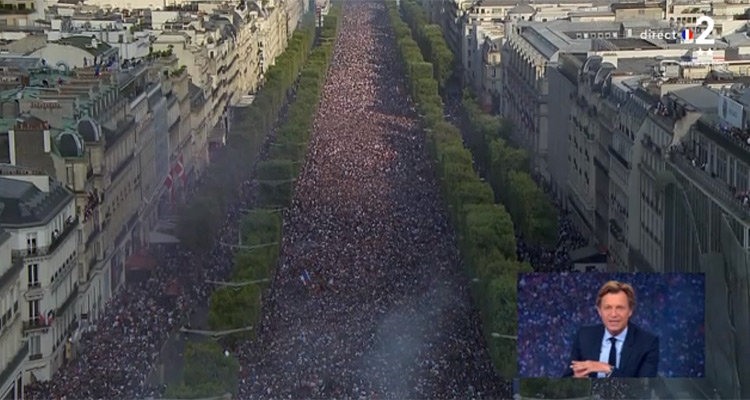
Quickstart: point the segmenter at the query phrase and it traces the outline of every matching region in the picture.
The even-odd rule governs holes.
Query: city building
[[[120,60],[131,59],[139,59],[148,55],[152,36],[150,32],[145,32],[140,24],[129,22],[119,13],[109,13],[97,16],[86,14],[75,13],[69,16],[55,15],[50,17],[50,25],[46,33],[48,41],[55,42],[72,37],[81,37],[94,38],[100,43],[118,49]]]
[[[12,256],[14,242],[10,233],[0,227],[0,311],[1,315],[0,320],[0,395],[4,399],[18,400],[23,398],[23,365],[29,354],[29,342],[23,340],[23,326],[19,303],[22,295],[22,277],[24,270],[24,264],[21,258]]]
[[[45,6],[43,0],[4,0],[0,6],[0,26],[6,27],[28,27],[36,25],[36,20],[45,20]]]
[[[706,290],[713,295],[707,297],[707,332],[706,337],[707,377],[724,398],[747,398],[750,394],[750,339],[744,332],[750,325],[748,313],[748,270],[750,266],[750,210],[748,192],[750,185],[750,164],[746,108],[750,103],[746,78],[742,83],[710,81],[711,85],[693,88],[687,96],[677,90],[674,97],[663,102],[659,113],[670,115],[679,111],[679,107],[684,104],[700,112],[700,117],[664,154],[665,170],[657,176],[658,185],[664,196],[665,232],[665,272],[706,272]]]
[[[553,182],[564,178],[557,171],[567,169],[568,183],[567,207],[579,228],[607,249],[611,268],[621,271],[682,272],[706,272],[707,288],[712,296],[706,331],[708,382],[719,390],[723,398],[745,398],[749,342],[745,335],[734,333],[750,324],[746,310],[748,254],[750,243],[750,194],[750,158],[746,157],[750,137],[745,109],[750,103],[747,72],[750,61],[743,58],[732,60],[730,48],[718,58],[730,58],[719,68],[683,62],[685,49],[663,45],[650,47],[645,43],[631,39],[595,39],[593,48],[608,48],[604,51],[590,51],[585,54],[565,54],[547,67],[551,99],[572,104],[563,110],[550,110],[550,121],[567,136],[567,168],[562,159],[549,157]],[[677,392],[689,389],[673,383]],[[653,57],[652,51],[661,53],[661,58]],[[559,140],[555,150],[564,148]]]
[[[549,85],[546,75],[547,63],[557,62],[561,53],[586,53],[592,48],[591,39],[578,38],[582,33],[601,32],[613,33],[619,31],[617,23],[573,23],[566,21],[553,21],[545,23],[520,23],[507,33],[507,39],[501,53],[503,75],[502,106],[502,115],[514,124],[514,135],[517,143],[527,149],[531,157],[533,171],[541,175],[548,181],[550,180],[546,159],[548,155],[549,145],[548,137]]]
[[[48,380],[70,355],[66,345],[79,322],[75,307],[79,289],[78,282],[78,236],[79,221],[76,215],[74,196],[62,183],[39,171],[7,165],[2,165],[0,170],[0,225],[10,237],[11,259],[22,264],[20,281],[22,294],[18,308],[21,312],[23,340],[28,342],[28,356],[23,363],[24,375],[23,382],[31,383],[37,380]],[[18,282],[17,277],[8,277],[9,280]]]
[[[103,59],[106,63],[119,58],[119,53],[118,49],[89,36],[69,36],[53,42],[48,42],[46,46],[32,52],[28,56],[39,58],[52,65],[57,65],[63,63],[70,68],[83,68],[100,64]]]
[[[69,70],[63,65],[56,68],[43,65],[39,59],[29,58],[6,59],[6,65],[15,66],[20,77],[15,80],[15,86],[6,87],[2,111],[3,128],[0,132],[0,142],[5,144],[0,152],[9,164],[36,168],[57,179],[74,193],[76,215],[80,220],[81,239],[78,246],[80,268],[77,277],[80,288],[81,299],[78,304],[81,324],[85,325],[97,319],[106,301],[122,285],[124,260],[132,251],[131,233],[138,221],[137,211],[141,202],[138,164],[132,162],[135,156],[136,130],[135,117],[129,114],[130,97],[134,94],[127,91],[127,71],[120,73],[98,71],[93,67]]]

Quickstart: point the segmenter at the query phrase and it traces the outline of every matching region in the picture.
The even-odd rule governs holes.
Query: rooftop
[[[661,5],[657,3],[643,3],[637,2],[639,3],[615,3],[611,6],[613,10],[639,9],[648,9],[661,8]]]
[[[53,218],[68,204],[73,200],[73,194],[52,178],[47,177],[50,191],[44,192],[31,182],[0,176],[0,224],[6,227],[19,227],[45,225]],[[24,169],[7,165],[3,165],[2,175],[9,175],[5,172],[13,172],[13,167],[20,175]],[[29,171],[26,175],[35,175]]]
[[[724,36],[721,40],[727,43],[730,47],[744,46],[750,45],[750,37],[748,37],[746,33],[742,32],[737,32],[739,33],[734,33]]]
[[[697,110],[704,112],[715,112],[717,108],[719,94],[714,90],[712,90],[708,87],[702,85],[676,90],[671,92],[671,95],[693,106]]]
[[[600,47],[604,50],[653,50],[661,48],[652,42],[641,38],[615,38],[613,39],[595,39],[594,48]]]
[[[519,4],[507,12],[510,13],[534,13],[535,11],[534,7],[530,5],[526,4]]]
[[[583,23],[572,23],[568,21],[554,21],[543,23],[530,23],[522,26],[521,36],[547,59],[552,60],[558,52],[562,51],[569,52],[586,52],[590,50],[592,42],[591,39],[574,39],[562,32],[568,27],[581,25]]]
[[[585,17],[589,16],[593,17],[600,16],[614,16],[614,12],[607,10],[600,10],[596,11],[571,11],[567,13],[571,17]]]
[[[38,68],[42,67],[42,59],[37,57],[20,56],[8,55],[0,55],[0,66],[7,67],[13,67],[28,71],[29,70],[34,68]]]
[[[97,47],[92,47],[92,38],[85,36],[70,36],[72,37],[63,38],[56,42],[57,43],[63,45],[67,45],[75,47],[88,52],[92,55],[97,56],[101,56],[105,54],[108,50],[112,48],[109,44],[101,42],[97,42]]]

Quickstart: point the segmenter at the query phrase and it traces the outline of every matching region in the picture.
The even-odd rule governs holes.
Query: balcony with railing
[[[27,301],[31,301],[35,300],[40,299],[44,296],[44,289],[41,284],[42,283],[37,281],[28,285],[27,289],[24,293],[24,299]]]
[[[671,165],[691,180],[695,185],[700,187],[707,195],[713,198],[722,205],[724,209],[732,211],[739,218],[745,220],[750,220],[750,195],[747,193],[738,193],[722,180],[703,170],[696,162],[695,166],[692,161],[687,158],[687,156],[679,151],[672,151],[666,159],[667,163]]]
[[[79,221],[77,217],[75,218],[69,218],[64,224],[62,232],[53,232],[50,244],[51,245],[39,247],[30,247],[26,249],[16,250],[12,250],[12,257],[17,258],[42,257],[50,255],[69,237],[71,233],[77,229]]]
[[[87,199],[86,204],[84,208],[84,223],[95,217],[95,212],[98,208],[104,201],[104,193],[102,192],[100,193],[98,189],[94,188],[93,191],[87,194]]]
[[[720,146],[728,150],[738,158],[744,162],[750,165],[750,130],[746,129],[744,130],[726,126],[722,126],[716,118],[705,117],[698,120],[696,126],[699,131],[715,142]]]
[[[25,334],[36,331],[44,330],[48,330],[51,325],[43,318],[40,316],[29,320],[23,321],[22,329]]]

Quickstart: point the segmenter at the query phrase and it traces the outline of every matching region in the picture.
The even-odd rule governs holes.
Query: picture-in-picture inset
[[[705,283],[703,274],[666,274],[644,273],[615,274],[607,273],[526,273],[518,276],[518,341],[519,377],[640,378],[670,377],[679,378],[704,376],[705,360]]]

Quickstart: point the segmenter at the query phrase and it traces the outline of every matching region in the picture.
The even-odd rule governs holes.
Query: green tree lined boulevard
[[[291,45],[269,73],[267,82],[248,113],[240,116],[234,126],[227,155],[233,161],[224,161],[222,157],[208,172],[206,194],[181,210],[181,219],[178,227],[183,244],[198,251],[210,248],[211,243],[205,240],[211,232],[219,229],[219,213],[231,200],[226,181],[210,181],[211,177],[234,168],[250,169],[257,160],[257,208],[246,214],[240,222],[239,236],[239,249],[234,256],[234,267],[229,281],[236,282],[261,280],[262,282],[234,287],[218,287],[211,296],[208,323],[212,331],[222,331],[245,327],[258,327],[260,318],[263,294],[268,288],[278,261],[282,229],[282,216],[275,208],[288,206],[292,198],[294,183],[300,171],[312,122],[337,34],[339,8],[334,7],[325,18],[326,27],[322,30],[319,45],[312,48],[314,36],[311,27],[296,31]],[[181,384],[169,387],[165,397],[187,399],[204,398],[237,392],[237,359],[232,355],[226,358],[219,344],[208,342],[189,342],[185,357],[184,379]],[[288,106],[286,117],[277,129],[275,140],[265,160],[259,160],[259,152],[266,134],[276,122],[272,117],[280,112],[286,95],[294,85],[297,74],[299,79],[294,97]],[[257,328],[223,337],[220,342],[230,348],[236,347],[240,341],[255,339]],[[234,173],[229,178],[237,178],[236,186],[244,174]]]
[[[437,83],[443,76],[424,75],[424,71],[435,71],[439,74],[444,68],[428,68],[427,64],[440,64],[446,62],[441,57],[433,63],[426,62],[419,47],[411,32],[423,32],[426,19],[421,13],[421,8],[413,2],[401,0],[404,19],[415,25],[411,28],[402,20],[395,1],[387,1],[389,13],[403,61],[407,66],[411,94],[418,106],[428,131],[427,142],[439,174],[445,200],[449,205],[459,240],[459,247],[469,276],[476,279],[475,296],[481,310],[485,335],[495,368],[501,376],[512,377],[516,375],[516,342],[511,340],[501,340],[491,337],[492,332],[514,335],[516,331],[516,276],[518,272],[531,271],[531,266],[517,262],[514,230],[511,218],[504,206],[495,202],[495,195],[491,186],[483,181],[474,171],[472,153],[464,148],[461,134],[457,128],[445,121]],[[425,49],[439,49],[445,46],[442,36],[416,34],[413,35],[421,39],[424,52],[429,58],[433,53]]]
[[[220,227],[221,218],[246,174],[258,160],[261,148],[271,128],[275,125],[280,112],[302,69],[310,60],[315,34],[312,22],[308,17],[306,25],[295,31],[287,48],[267,72],[264,84],[253,103],[247,110],[237,117],[228,136],[228,146],[223,148],[204,174],[202,187],[198,188],[196,197],[191,203],[180,206],[177,228],[179,240],[188,248],[199,251],[205,251],[211,248],[213,239]],[[290,121],[297,121],[298,115],[289,112]]]

